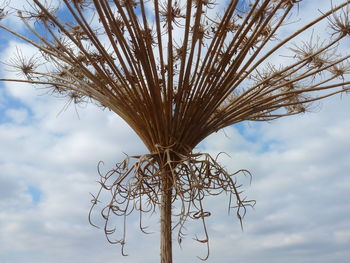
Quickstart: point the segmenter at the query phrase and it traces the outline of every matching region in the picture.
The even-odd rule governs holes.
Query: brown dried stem
[[[0,81],[15,81],[41,85],[50,89],[52,93],[67,97],[75,103],[94,101],[118,114],[132,127],[148,148],[149,155],[129,157],[107,174],[101,176],[101,189],[111,191],[111,201],[102,211],[102,216],[106,222],[105,232],[110,241],[125,244],[125,230],[117,241],[109,239],[114,230],[108,227],[109,218],[114,214],[126,217],[134,210],[139,210],[141,219],[143,213],[156,211],[158,206],[169,209],[169,199],[180,204],[180,211],[172,216],[178,219],[172,227],[178,229],[178,242],[182,241],[184,225],[189,218],[202,220],[206,238],[197,241],[207,243],[208,237],[204,219],[211,214],[205,211],[202,201],[205,196],[227,192],[237,203],[237,216],[242,219],[247,203],[241,197],[236,184],[231,175],[207,154],[193,154],[194,147],[213,132],[230,125],[247,120],[265,121],[305,112],[311,103],[335,94],[350,91],[350,82],[346,79],[350,71],[349,54],[338,54],[337,47],[350,35],[349,0],[337,5],[285,38],[279,41],[280,28],[287,25],[293,11],[299,7],[300,0],[252,0],[247,3],[237,0],[228,1],[226,8],[221,12],[216,12],[220,2],[199,0],[137,0],[118,1],[114,0],[61,0],[59,8],[45,5],[46,1],[32,0],[30,10],[11,10],[7,1],[0,2],[0,28],[10,33],[38,49],[42,57],[27,57],[17,51],[17,59],[5,62],[23,78],[0,78]],[[310,40],[298,44],[290,42],[309,32],[321,21],[329,21],[330,36],[327,41],[320,40],[312,30]],[[2,24],[14,12],[29,30],[25,36]],[[268,59],[285,47],[289,47],[289,65],[273,65]],[[169,252],[163,262],[171,262],[171,248]],[[65,13],[66,22],[60,14],[62,9]],[[171,236],[168,222],[167,239]],[[97,196],[93,201],[93,208],[97,203]]]

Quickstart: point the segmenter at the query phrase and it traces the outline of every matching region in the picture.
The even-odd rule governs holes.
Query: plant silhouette
[[[142,222],[143,214],[160,211],[161,245],[161,263],[172,263],[172,235],[176,232],[178,243],[183,240],[186,221],[192,220],[202,222],[204,237],[196,240],[207,245],[208,254],[201,259],[206,260],[209,255],[209,238],[205,219],[211,215],[202,202],[206,197],[226,193],[228,197],[228,207],[235,210],[238,218],[241,222],[248,206],[254,205],[254,201],[246,199],[237,180],[237,175],[251,176],[249,171],[243,169],[232,173],[220,165],[215,157],[193,150],[199,143],[211,134],[225,127],[244,121],[267,121],[307,111],[312,102],[349,90],[349,82],[346,77],[350,69],[349,54],[340,54],[336,48],[350,33],[349,2],[335,6],[288,36],[281,38],[279,32],[295,21],[292,16],[297,14],[300,0],[252,0],[246,1],[184,0],[61,0],[57,6],[41,0],[28,1],[30,8],[21,10],[13,9],[6,0],[0,6],[0,28],[37,48],[40,54],[29,58],[18,49],[11,60],[4,63],[19,74],[16,79],[0,78],[1,81],[24,82],[47,88],[53,95],[65,97],[72,103],[91,102],[114,112],[124,119],[147,146],[149,153],[137,156],[128,156],[107,173],[102,173],[100,168],[102,161],[98,166],[100,190],[93,197],[90,215],[101,202],[100,196],[101,192],[110,192],[110,197],[101,210],[104,231],[109,242],[121,244],[123,254],[126,241],[126,226],[111,226],[113,216],[124,217],[124,223],[133,211],[140,214],[140,229],[145,232]],[[6,16],[16,15],[26,26],[27,34],[20,34],[6,24]],[[312,28],[323,20],[328,22],[329,38],[324,41],[318,38]],[[269,59],[285,47],[289,47],[288,64],[274,65]],[[298,44],[292,42],[304,34],[309,36]],[[175,203],[177,207],[176,213],[173,207]]]

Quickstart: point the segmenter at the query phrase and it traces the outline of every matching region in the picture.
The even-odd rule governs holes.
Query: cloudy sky
[[[0,263],[71,263],[75,262],[96,263],[102,262],[135,263],[159,262],[157,214],[148,221],[154,234],[146,235],[139,233],[137,218],[129,218],[126,250],[128,257],[121,256],[119,247],[108,244],[102,231],[90,226],[87,219],[91,198],[90,193],[98,191],[96,166],[99,160],[104,160],[106,171],[123,158],[123,152],[130,154],[147,153],[145,148],[132,130],[116,115],[108,111],[102,111],[92,105],[68,106],[65,100],[51,97],[43,90],[24,85],[0,83]],[[229,156],[222,155],[221,162],[231,171],[243,168],[250,170],[253,175],[252,185],[246,184],[246,196],[257,201],[255,208],[248,210],[243,231],[234,215],[228,216],[224,196],[208,200],[208,205],[213,214],[208,220],[211,243],[211,254],[208,263],[252,262],[287,263],[291,262],[306,263],[347,263],[350,257],[350,115],[350,95],[337,95],[314,106],[312,113],[282,119],[268,123],[245,123],[224,129],[208,138],[198,146],[198,150],[215,154],[224,150]],[[202,262],[196,257],[205,255],[205,247],[193,241],[195,226],[189,232],[181,249],[174,245],[174,262]],[[5,35],[0,36],[0,59],[5,62],[15,50],[16,45],[26,52],[32,52],[30,48]],[[330,0],[310,0],[300,4],[299,14],[303,21],[318,14],[317,8],[330,7]],[[15,20],[11,24],[19,31],[24,30]],[[0,76],[13,75],[1,67]],[[296,27],[298,23],[292,23],[289,28]]]

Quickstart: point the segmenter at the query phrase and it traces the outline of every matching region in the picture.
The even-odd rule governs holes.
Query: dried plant
[[[127,218],[134,210],[140,214],[140,229],[144,231],[142,220],[144,213],[160,211],[161,223],[161,263],[172,263],[172,231],[177,230],[178,242],[183,240],[184,226],[188,219],[198,220],[202,223],[205,237],[197,240],[208,245],[208,254],[203,259],[209,256],[209,238],[205,222],[210,213],[205,209],[203,201],[206,196],[218,195],[224,192],[228,194],[229,209],[235,209],[239,220],[243,219],[247,206],[253,205],[254,201],[246,200],[236,180],[238,174],[251,176],[245,169],[231,174],[207,153],[196,153],[194,147],[212,133],[230,125],[244,121],[266,121],[305,112],[311,102],[339,93],[349,91],[349,82],[346,77],[350,70],[349,55],[338,53],[337,46],[350,34],[349,11],[349,2],[330,7],[330,11],[323,13],[315,20],[303,26],[286,38],[279,38],[280,29],[290,24],[291,14],[297,13],[300,0],[252,0],[248,1],[230,0],[223,9],[223,4],[213,0],[122,0],[60,0],[60,6],[50,6],[44,1],[32,0],[28,10],[15,10],[8,8],[5,1],[0,9],[0,21],[6,19],[6,15],[16,13],[29,30],[24,36],[1,23],[0,27],[40,50],[41,57],[26,57],[19,49],[13,61],[5,61],[25,79],[0,79],[6,81],[26,82],[47,87],[54,94],[68,97],[71,102],[78,103],[94,101],[100,106],[109,108],[124,119],[144,142],[150,153],[138,156],[129,156],[110,171],[104,174],[99,169],[101,190],[93,197],[90,215],[100,200],[100,194],[105,190],[111,194],[101,213],[105,223],[104,230],[109,242],[121,244],[123,250],[126,240],[126,226],[120,230],[110,226],[112,216]],[[299,44],[291,43],[301,35],[309,32],[317,23],[328,20],[330,35],[327,40],[322,41],[312,33],[310,39]],[[285,47],[289,47],[288,64],[275,65],[269,62],[269,58]],[[177,210],[173,209],[173,204],[178,204]]]

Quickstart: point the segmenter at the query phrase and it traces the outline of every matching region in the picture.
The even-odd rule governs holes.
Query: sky
[[[108,170],[124,158],[124,152],[130,155],[147,153],[146,149],[133,131],[115,114],[92,105],[68,106],[66,100],[49,96],[46,90],[13,83],[0,84],[0,263],[71,263],[75,262],[94,263],[149,263],[159,261],[159,220],[156,215],[147,219],[154,234],[144,235],[138,229],[138,219],[132,216],[129,221],[126,250],[128,257],[122,256],[118,245],[110,245],[106,240],[102,231],[89,225],[88,218],[91,196],[98,190],[96,165],[101,159],[105,164],[102,169]],[[219,161],[232,172],[242,168],[250,170],[253,176],[251,184],[245,181],[246,196],[257,201],[254,209],[248,209],[243,232],[234,214],[228,215],[225,195],[207,200],[207,207],[213,214],[207,220],[210,237],[210,256],[207,263],[253,262],[286,263],[326,263],[330,262],[347,263],[350,257],[350,204],[349,200],[350,184],[350,96],[343,93],[315,104],[311,113],[286,118],[266,123],[248,122],[226,128],[210,136],[197,147],[199,151],[215,154],[223,151],[228,155],[220,155]],[[189,230],[181,248],[174,242],[174,262],[202,262],[196,257],[205,255],[206,247],[193,241],[197,228],[193,225]],[[324,10],[331,5],[328,0],[309,0],[299,6],[300,18],[307,19],[318,14],[317,8]],[[12,56],[16,45],[23,48],[24,52],[31,52],[30,48],[2,35],[0,45],[0,60],[4,61]],[[14,73],[6,71],[1,65],[0,76],[10,76]],[[12,22],[18,31],[24,30],[18,23]],[[298,23],[289,25],[292,31]],[[321,28],[318,32],[322,35],[325,29]],[[343,52],[348,52],[345,45]]]

